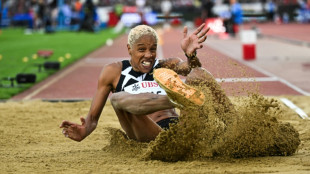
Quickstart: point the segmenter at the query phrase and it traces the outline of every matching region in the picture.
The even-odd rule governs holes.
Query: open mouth
[[[142,66],[145,68],[150,68],[152,64],[152,62],[150,61],[142,61]]]

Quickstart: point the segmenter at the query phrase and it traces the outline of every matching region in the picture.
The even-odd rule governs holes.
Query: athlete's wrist
[[[196,58],[197,53],[195,50],[193,53],[187,54],[185,51],[185,56],[190,60]]]

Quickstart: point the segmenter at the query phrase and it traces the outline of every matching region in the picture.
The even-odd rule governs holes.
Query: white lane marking
[[[287,106],[291,109],[295,111],[302,119],[309,119],[309,116],[301,109],[288,99],[286,98],[280,98],[281,101]]]
[[[107,64],[112,62],[116,62],[124,60],[131,59],[128,57],[111,57],[103,58],[105,57],[99,58],[94,58],[88,57],[90,58],[87,58],[83,61],[86,63],[101,64]]]
[[[55,78],[54,78],[50,81],[43,85],[39,88],[34,91],[26,96],[26,97],[23,98],[23,100],[29,100],[36,95],[51,85],[56,82],[60,79],[74,70],[79,66],[79,63],[75,64],[75,65],[64,70],[64,72],[57,72],[61,74],[60,75],[56,75]]]
[[[305,91],[289,82],[284,79],[277,76],[261,68],[254,64],[249,62],[243,61],[232,56],[228,56],[228,54],[223,52],[223,50],[218,49],[214,47],[209,46],[208,44],[204,43],[207,46],[227,56],[228,57],[233,59],[242,64],[246,65],[259,72],[260,72],[265,75],[273,78],[277,78],[278,80],[279,81],[286,85],[305,96],[310,96],[310,93],[306,91]]]
[[[305,91],[294,85],[282,78],[278,77],[275,75],[255,65],[251,63],[247,62],[241,62],[241,63],[245,64],[250,67],[268,76],[277,78],[278,80],[291,88],[300,93],[306,96],[310,96],[310,93]]]
[[[219,82],[265,82],[274,81],[278,81],[280,80],[276,77],[254,77],[252,78],[216,78],[216,81]]]

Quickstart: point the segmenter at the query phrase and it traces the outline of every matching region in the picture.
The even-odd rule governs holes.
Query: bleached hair
[[[141,37],[145,35],[150,35],[154,37],[156,41],[157,44],[158,40],[158,36],[156,32],[152,27],[145,25],[139,25],[135,27],[130,30],[128,37],[128,44],[132,47],[135,42]]]

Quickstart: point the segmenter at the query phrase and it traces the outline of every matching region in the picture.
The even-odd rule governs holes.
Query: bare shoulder
[[[106,84],[114,86],[115,85],[111,85],[114,84],[116,79],[119,79],[119,77],[121,73],[122,67],[122,63],[120,62],[114,62],[116,63],[111,63],[104,66],[102,70],[100,75],[99,80],[101,84]]]
[[[120,62],[116,62],[108,64],[103,67],[102,72],[108,72],[110,73],[117,74],[119,73],[120,75],[122,68],[122,63]],[[113,74],[109,74],[111,75]]]

